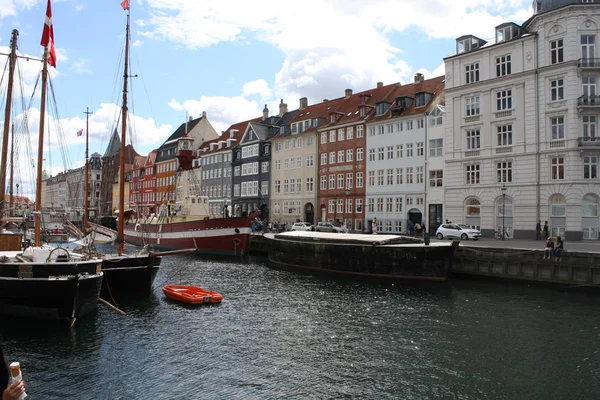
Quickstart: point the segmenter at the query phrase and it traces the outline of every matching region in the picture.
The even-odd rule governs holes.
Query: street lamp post
[[[337,197],[338,196],[334,195],[334,222],[333,220],[334,224],[337,220]]]
[[[348,207],[348,198],[350,194],[350,189],[348,188],[347,187],[344,191],[346,199],[345,212],[345,219],[347,222],[349,212]],[[346,226],[347,228],[347,223]]]
[[[502,193],[502,200],[503,198],[502,206],[503,204],[502,213],[502,240],[505,240],[505,205],[506,191],[507,189],[504,183],[501,189]]]

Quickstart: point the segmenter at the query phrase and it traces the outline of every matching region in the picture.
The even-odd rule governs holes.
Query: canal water
[[[476,399],[593,399],[600,393],[600,293],[474,280],[453,280],[444,284],[392,284],[333,279],[271,269],[263,259],[239,260],[205,259],[194,256],[172,256],[164,259],[154,293],[149,299],[118,302],[124,316],[100,304],[97,312],[82,319],[73,330],[15,319],[1,319],[0,342],[9,361],[20,360],[30,399]],[[191,284],[219,291],[225,296],[222,304],[193,308],[167,301],[159,288],[166,283]]]

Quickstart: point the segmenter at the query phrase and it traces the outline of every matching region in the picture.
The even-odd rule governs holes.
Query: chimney
[[[416,84],[420,83],[424,81],[424,75],[421,73],[416,73],[414,76],[414,83]]]
[[[345,92],[345,98],[348,98],[352,96],[352,89],[346,89]]]
[[[279,107],[279,117],[281,117],[288,112],[288,109],[287,104],[284,103],[283,100],[282,98]]]
[[[193,120],[193,116],[190,115],[188,118],[188,122],[194,121]]]
[[[327,102],[330,100],[328,99],[323,99],[323,103]]]
[[[231,129],[230,132],[230,138],[234,138],[236,134],[239,131],[236,129]]]
[[[269,111],[267,107],[267,104],[265,104],[265,106],[263,110],[263,115],[262,119],[263,121],[267,119],[269,114]]]
[[[299,109],[301,110],[305,109],[308,105],[308,102],[307,97],[302,97],[304,98],[300,98],[299,103]]]
[[[382,88],[383,86],[383,82],[377,82],[377,88]]]
[[[207,115],[205,110],[204,112],[203,110],[202,114],[202,118],[206,118],[206,114]]]

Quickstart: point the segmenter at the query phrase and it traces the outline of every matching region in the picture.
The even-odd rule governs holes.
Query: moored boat
[[[300,270],[348,277],[393,280],[446,281],[455,249],[453,242],[438,242],[426,244],[421,240],[411,237],[394,235],[338,234],[315,232],[294,231],[277,234],[266,234],[269,265],[283,269]]]
[[[202,288],[195,286],[173,285],[166,285],[161,289],[168,299],[193,305],[216,303],[221,303],[223,296],[219,293],[215,291],[208,291]]]

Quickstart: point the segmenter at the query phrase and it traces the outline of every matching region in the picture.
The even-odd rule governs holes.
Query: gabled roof
[[[116,129],[115,129],[109,141],[107,148],[103,157],[114,157],[121,149],[121,140],[119,135]]]
[[[145,160],[145,166],[149,166],[154,165],[157,154],[157,150],[155,149],[156,150],[152,150],[147,156]]]
[[[243,136],[246,131],[247,126],[251,123],[260,121],[262,119],[259,117],[253,119],[236,123],[232,125],[226,130],[222,132],[220,137],[212,140],[207,141],[202,144],[199,149],[202,156],[206,154],[210,154],[220,152],[229,149],[229,150],[237,145]],[[211,143],[217,143],[221,141],[225,141],[225,147],[215,149],[211,151],[210,146]],[[235,139],[231,141],[229,147],[227,144],[227,139]],[[236,131],[232,138],[230,132],[233,130]],[[201,151],[206,148],[206,151]]]
[[[414,83],[398,86],[387,96],[385,100],[393,105],[382,115],[377,116],[373,114],[370,118],[368,122],[376,122],[392,118],[392,111],[396,109],[396,114],[401,113],[398,116],[402,117],[421,114],[427,111],[436,100],[441,93],[443,93],[445,86],[445,76],[441,76],[422,81],[419,83]],[[396,99],[400,97],[411,97],[413,100],[418,93],[430,93],[433,95],[429,102],[420,107],[415,107],[415,101],[412,101],[410,105],[403,110],[400,110],[401,106],[394,104]]]
[[[283,116],[275,115],[255,123],[251,123],[248,129],[253,129],[260,141],[264,141],[276,137],[280,132],[282,126],[285,131],[290,131],[288,127],[296,114],[297,114],[299,110],[287,111]]]
[[[13,203],[15,204],[30,205],[35,203],[26,196],[17,195],[13,195]],[[6,204],[10,203],[10,194],[5,194],[5,202]]]

